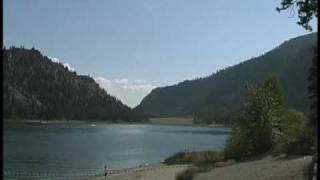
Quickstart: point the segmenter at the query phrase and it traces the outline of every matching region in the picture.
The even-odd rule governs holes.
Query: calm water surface
[[[226,139],[229,135],[231,129],[223,128],[197,127],[189,126],[146,125],[146,124],[131,125],[117,124],[91,124],[85,123],[83,124],[15,124],[5,125],[4,130],[4,169],[17,169],[23,171],[65,172],[80,171],[83,169],[102,170],[105,164],[112,169],[116,169],[134,167],[146,163],[157,163],[169,156],[175,153],[186,149],[198,151],[203,150],[218,150],[223,148]]]

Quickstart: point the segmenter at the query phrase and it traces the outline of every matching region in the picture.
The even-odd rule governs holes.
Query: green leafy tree
[[[307,127],[307,122],[308,122],[307,118],[303,113],[293,109],[288,109],[283,115],[280,125],[281,132],[281,136],[279,136],[277,140],[277,144],[275,148],[275,153],[285,153],[289,155],[292,154],[311,154],[311,149],[312,143],[311,139],[313,138],[309,137],[312,135]]]
[[[270,150],[276,142],[277,136],[280,136],[280,130],[281,118],[285,108],[285,99],[282,87],[280,85],[279,80],[275,77],[271,76],[249,89],[248,96],[244,104],[244,108],[242,116],[237,120],[233,127],[233,133],[227,142],[225,151],[227,157],[234,158],[242,158],[260,154]]]
[[[312,31],[312,25],[311,27],[310,22],[315,16],[317,19],[318,15],[318,0],[281,0],[281,5],[275,9],[279,12],[283,10],[291,9],[291,12],[294,12],[294,7],[297,6],[298,8],[298,16],[299,20],[297,23],[303,27],[307,30]],[[316,42],[314,49],[312,64],[312,65],[309,71],[309,75],[308,79],[310,83],[309,88],[308,86],[309,97],[311,101],[311,106],[310,108],[312,113],[311,116],[310,121],[308,124],[309,128],[312,128],[314,133],[315,133],[315,145],[317,149],[317,95],[317,83],[318,85],[317,78],[317,56],[318,58],[317,51],[317,44]]]
[[[279,12],[283,10],[287,9],[291,7],[291,11],[295,12],[294,11],[294,6],[295,4],[298,8],[298,14],[299,20],[297,23],[303,27],[307,30],[312,31],[312,26],[311,28],[310,22],[313,18],[314,17],[318,18],[318,0],[281,0],[281,6],[276,8]],[[317,139],[318,134],[317,129],[317,85],[317,56],[318,58],[317,51],[317,45],[316,43],[314,54],[312,67],[310,69],[310,75],[308,79],[309,79],[310,85],[308,89],[309,91],[311,102],[312,100],[311,109],[312,113],[308,127],[312,129],[314,134],[314,151],[316,152],[314,156],[314,159],[317,159],[317,150],[318,148]],[[317,178],[316,173],[310,173],[309,179],[313,179],[314,177]],[[313,163],[317,162],[314,160]],[[313,172],[313,167],[312,170]]]

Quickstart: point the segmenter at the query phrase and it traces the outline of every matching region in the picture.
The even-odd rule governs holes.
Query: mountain
[[[119,120],[126,121],[138,121],[144,119],[139,116],[130,108],[114,97],[106,93],[90,76],[79,75],[75,72],[70,70],[61,63],[54,62],[46,56],[43,56],[39,51],[34,48],[30,49],[11,47],[8,49],[3,49],[3,107],[4,119],[49,119],[84,120],[96,120],[115,121]]]
[[[271,75],[277,76],[281,81],[287,96],[288,106],[308,113],[310,103],[307,92],[309,69],[311,65],[313,53],[313,47],[317,41],[316,33],[312,33],[306,35],[294,38],[284,42],[279,46],[264,54],[258,57],[253,58],[238,64],[218,71],[207,77],[191,80],[184,81],[172,86],[160,87],[155,89],[148,94],[135,109],[135,111],[151,116],[158,116],[162,117],[171,116],[196,116],[199,121],[204,122],[230,123],[238,114],[242,106],[241,106],[246,93],[246,86],[250,86],[268,76]]]

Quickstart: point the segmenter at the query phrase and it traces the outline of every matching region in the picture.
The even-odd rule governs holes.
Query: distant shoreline
[[[30,124],[34,123],[39,124],[39,123],[44,124],[69,124],[67,123],[74,124],[90,123],[101,124],[99,123],[108,124],[137,124],[142,122],[135,122],[117,121],[112,121],[94,120],[39,120],[35,119],[31,120],[23,120],[21,119],[17,120],[9,119],[5,119],[4,118],[3,123],[9,124],[22,123],[30,123]]]
[[[202,124],[194,123],[193,117],[151,117],[153,118],[149,118],[150,122],[150,124],[161,125],[181,125],[186,126],[184,125],[191,126],[209,127],[217,128],[220,127],[231,127],[223,124],[218,124],[214,123],[210,124]]]
[[[18,120],[8,119],[4,119],[4,121],[2,122],[7,123],[85,123],[85,121],[71,120]]]
[[[64,120],[66,119],[60,120],[56,120],[58,119],[52,120],[47,120],[41,119],[43,120],[35,119],[3,119],[3,123],[6,124],[17,124],[21,123],[32,124],[82,124],[86,123],[101,124],[141,124],[160,125],[185,126],[205,127],[220,128],[229,128],[229,126],[222,124],[196,124],[191,121],[190,118],[178,117],[169,117],[167,118],[150,118],[149,121],[143,122],[129,122],[121,120],[112,121],[96,120]]]

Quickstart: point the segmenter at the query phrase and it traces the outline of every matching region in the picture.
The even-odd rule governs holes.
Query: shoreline
[[[221,124],[193,124],[185,123],[187,124],[181,123],[173,123],[175,122],[170,123],[154,122],[150,121],[144,122],[132,122],[118,121],[114,121],[94,120],[55,120],[33,119],[3,119],[3,124],[138,124],[157,125],[177,126],[185,126],[200,127],[219,128],[230,128],[230,126],[228,126]]]
[[[188,168],[191,164],[177,165],[166,165],[162,163],[155,163],[151,164],[142,164],[138,166],[126,168],[115,169],[111,169],[107,170],[107,180],[124,180],[128,179],[133,180],[133,179],[140,180],[150,180],[150,178],[153,180],[159,179],[160,180],[175,180],[176,174]],[[9,179],[18,177],[22,178],[31,179],[35,178],[39,179],[43,178],[44,179],[55,177],[60,179],[73,177],[73,179],[82,179],[84,178],[88,180],[105,180],[104,172],[102,167],[101,171],[94,173],[87,173],[89,174],[79,172],[71,175],[69,174],[52,174],[48,173],[41,176],[34,175],[26,173],[18,175],[16,174],[5,174],[3,178],[5,179]]]
[[[277,180],[284,179],[292,179],[296,180],[300,179],[304,179],[304,168],[311,162],[312,156],[308,155],[306,156],[302,156],[287,158],[283,158],[280,156],[275,157],[271,156],[268,156],[256,159],[245,161],[236,162],[235,164],[218,167],[196,174],[194,178],[196,180],[221,179],[231,180],[235,179],[244,180],[250,179],[257,180],[262,178],[265,179],[273,179]],[[149,165],[140,167],[132,168],[122,169],[115,171],[107,176],[108,180],[155,180],[175,180],[176,175],[181,172],[192,166],[192,164],[167,165],[163,164],[151,164]],[[91,180],[104,180],[105,176],[103,175],[99,175],[87,179]]]
[[[2,123],[9,124],[23,123],[30,124],[36,123],[34,124],[80,124],[84,123],[102,124],[140,124],[143,122],[134,122],[116,121],[112,121],[96,120],[41,120],[37,119],[27,120],[23,120],[19,119],[19,120],[8,119],[4,119]]]
[[[36,119],[32,120],[16,120],[8,119],[4,119],[3,122],[5,124],[17,124],[21,123],[32,124],[62,124],[75,123],[79,124],[77,123],[86,123],[86,121],[72,120],[34,120]]]
[[[295,179],[293,180],[303,179],[303,173],[304,167],[306,167],[313,157],[309,156],[302,156],[291,158],[285,158],[268,156],[257,159],[253,159],[248,161],[237,162],[234,164],[213,168],[209,170],[198,173],[195,175],[194,179],[197,180],[220,179],[233,180],[235,179],[244,180],[250,179],[257,180],[263,177],[263,179],[273,179],[277,180],[284,179]],[[176,175],[181,172],[193,166],[192,164],[167,165],[163,164],[152,164],[154,165],[143,166],[134,168],[122,169],[115,171],[107,176],[108,180],[169,180],[175,180]],[[87,179],[92,180],[104,180],[105,176],[103,175],[98,175]]]
[[[177,125],[186,126],[203,127],[220,128],[230,128],[231,126],[223,124],[212,123],[210,124],[198,123],[194,123],[194,118],[192,117],[184,116],[186,117],[180,116],[182,117],[151,117],[149,118],[149,122],[150,124],[161,125]]]
[[[181,165],[176,165],[154,164],[150,164],[150,165],[128,168],[116,170],[111,170],[107,177],[108,180],[124,180],[128,179],[133,180],[148,180],[153,179],[153,180],[157,179],[162,180],[174,180],[177,173],[178,173],[186,169],[190,166],[189,164]],[[106,176],[102,175],[97,175],[99,176],[88,177],[89,180],[104,180]]]

